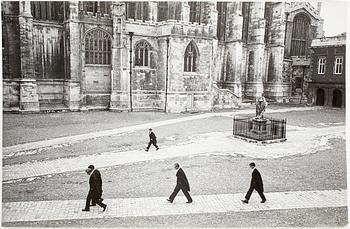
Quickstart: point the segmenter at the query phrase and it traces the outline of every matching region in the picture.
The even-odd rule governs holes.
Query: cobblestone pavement
[[[173,119],[156,122],[141,124],[137,125],[118,128],[110,130],[97,131],[92,133],[82,134],[71,136],[63,137],[47,140],[33,142],[4,147],[2,152],[4,156],[17,152],[31,150],[46,147],[57,145],[61,144],[74,143],[85,140],[90,139],[108,136],[121,134],[135,131],[140,130],[148,129],[150,126],[155,127],[179,123],[181,122],[207,118],[216,116],[220,116],[233,117],[233,115],[248,114],[254,114],[256,110],[249,109],[245,110],[241,110],[232,112],[207,113],[186,117]],[[270,110],[269,113],[283,112],[298,111],[315,110],[320,108],[314,107],[294,107],[290,108],[285,108],[273,110]]]
[[[306,128],[288,126],[288,141],[277,144],[254,144],[237,139],[233,137],[231,132],[220,132],[208,133],[197,136],[187,142],[178,145],[164,146],[159,150],[146,152],[143,149],[123,152],[107,152],[100,154],[87,155],[69,158],[63,158],[52,160],[10,165],[3,166],[3,181],[8,181],[12,182],[24,178],[74,171],[84,170],[88,164],[94,164],[97,168],[138,162],[171,158],[185,156],[220,154],[229,155],[242,155],[254,158],[277,158],[289,156],[313,153],[318,150],[329,149],[328,141],[330,138],[337,137],[345,138],[345,126],[340,126],[321,128]]]
[[[240,200],[244,197],[244,193],[212,195],[203,195],[193,196],[194,203],[190,204],[185,203],[186,200],[184,196],[178,196],[175,200],[173,204],[167,202],[165,197],[132,198],[118,199],[107,199],[104,201],[108,206],[104,213],[99,206],[91,207],[91,212],[83,212],[81,211],[84,206],[84,200],[69,200],[14,202],[3,203],[2,222],[9,222],[35,221],[56,220],[85,219],[148,216],[171,215],[176,215],[208,213],[242,212],[308,208],[341,207],[347,206],[346,196],[347,198],[347,190],[323,190],[321,191],[305,191],[283,192],[276,192],[266,193],[267,203],[261,204],[257,193],[253,194],[249,204],[243,204]]]

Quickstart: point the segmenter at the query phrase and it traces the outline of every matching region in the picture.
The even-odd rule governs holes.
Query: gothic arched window
[[[110,36],[107,32],[100,29],[94,29],[86,33],[85,38],[85,63],[88,64],[98,64],[107,65],[111,64],[111,38]]]
[[[149,20],[148,13],[148,2],[127,2],[126,5],[126,19],[130,19],[129,18],[136,20],[141,20],[145,21]]]
[[[197,68],[196,64],[198,55],[196,47],[194,43],[192,42],[190,42],[190,43],[187,47],[185,51],[184,60],[184,71],[187,72],[196,72]]]
[[[63,20],[63,2],[45,1],[35,1],[31,2],[31,13],[34,19],[36,20],[55,21],[62,22]]]
[[[217,28],[217,36],[218,40],[223,41],[225,40],[226,24],[227,6],[227,2],[217,2],[218,19]]]
[[[291,48],[291,56],[297,56],[306,55],[307,53],[309,35],[310,21],[309,17],[307,15],[303,14],[299,14],[294,18],[293,25],[292,35]]]
[[[149,58],[150,54],[149,53],[150,49],[150,45],[145,41],[141,41],[137,43],[135,49],[135,66],[149,66]]]
[[[190,2],[188,3],[190,7],[190,22],[195,22],[200,24],[201,22],[201,13],[203,9],[202,4],[201,2]]]
[[[111,2],[95,1],[85,1],[87,2],[83,2],[83,5],[84,11],[88,12],[92,12],[94,14],[98,13],[105,14],[109,14],[110,12],[110,10]]]

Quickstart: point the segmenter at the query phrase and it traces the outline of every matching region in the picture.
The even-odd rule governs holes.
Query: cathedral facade
[[[287,101],[299,94],[303,95],[309,74],[310,58],[310,44],[313,39],[323,36],[323,20],[319,17],[321,4],[314,6],[306,2],[190,2],[183,1],[165,2],[148,1],[144,2],[120,2],[114,1],[104,2],[74,1],[64,2],[20,1],[18,2],[2,2],[3,86],[3,110],[8,111],[33,111],[62,109],[71,110],[106,109],[121,111],[146,110],[157,110],[171,112],[196,111],[235,107],[245,101],[253,100],[262,93],[270,100],[279,102]]]

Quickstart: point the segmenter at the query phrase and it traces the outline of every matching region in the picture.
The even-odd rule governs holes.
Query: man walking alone
[[[249,165],[252,170],[252,177],[250,187],[245,197],[245,200],[242,200],[243,203],[248,203],[249,200],[252,193],[254,189],[257,191],[260,196],[262,200],[261,203],[267,202],[266,201],[266,199],[263,193],[264,189],[263,187],[263,183],[260,172],[255,168],[255,163],[253,162],[249,164]]]
[[[150,127],[149,132],[149,136],[150,140],[146,149],[145,150],[147,153],[149,149],[152,144],[156,147],[156,151],[157,150],[160,148],[157,146],[157,142],[156,137],[154,133]]]
[[[90,202],[92,199],[92,203],[95,203],[102,207],[104,212],[106,209],[107,205],[103,203],[102,202],[103,199],[101,198],[102,194],[102,181],[100,172],[92,165],[90,165],[86,171],[87,174],[90,175],[89,182],[89,190],[88,195],[86,199],[86,203],[85,208],[81,210],[84,211],[90,211]]]
[[[169,199],[167,199],[171,204],[180,190],[180,188],[188,200],[187,203],[192,203],[192,199],[189,193],[190,189],[189,183],[186,176],[184,172],[177,162],[176,164],[175,162],[174,167],[177,171],[176,175],[177,177],[177,183],[175,188]]]

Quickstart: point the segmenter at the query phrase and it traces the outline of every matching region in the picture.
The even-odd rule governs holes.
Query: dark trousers
[[[88,210],[89,210],[90,206],[90,202],[92,199],[92,203],[96,203],[97,204],[101,207],[105,207],[106,205],[101,202],[101,199],[99,195],[94,193],[94,192],[90,190],[87,196],[86,201],[85,209]]]
[[[188,201],[188,202],[192,202],[192,199],[190,195],[187,190],[184,189],[178,185],[177,184],[173,192],[169,198],[169,199],[172,203],[174,199],[180,190],[180,188],[186,197]]]
[[[250,187],[245,197],[246,200],[249,200],[251,195],[254,190],[255,189],[258,193],[260,195],[261,199],[265,201],[266,199],[264,195],[262,190],[261,189],[257,189],[254,187]]]
[[[149,149],[152,144],[158,149],[157,142],[156,140],[152,140],[148,143],[147,150],[149,150]]]

